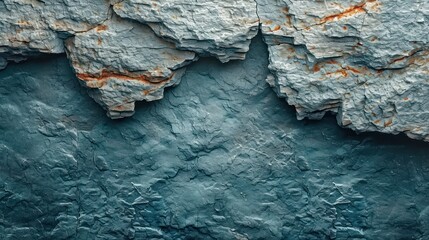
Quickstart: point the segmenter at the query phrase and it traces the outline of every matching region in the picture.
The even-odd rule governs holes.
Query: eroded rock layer
[[[267,80],[281,97],[285,97],[290,105],[295,106],[299,120],[305,118],[320,119],[328,112],[336,113],[339,125],[359,131],[377,131],[396,134],[403,132],[413,138],[429,141],[428,71],[429,33],[429,2],[422,0],[392,1],[386,0],[332,0],[328,1],[268,0],[250,0],[196,1],[174,0],[157,1],[135,0],[92,0],[88,1],[68,0],[5,0],[0,3],[0,68],[4,69],[9,61],[18,62],[41,53],[63,53],[66,46],[69,58],[78,78],[90,89],[91,96],[106,109],[110,118],[121,118],[133,115],[135,101],[150,101],[162,98],[164,88],[178,83],[185,70],[185,66],[200,56],[213,56],[224,62],[236,59],[244,59],[251,40],[260,28],[268,47],[271,73]]]

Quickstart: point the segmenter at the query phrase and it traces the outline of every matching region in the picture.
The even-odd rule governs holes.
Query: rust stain
[[[404,56],[399,58],[398,58],[391,61],[391,64],[403,61],[404,60],[410,56]]]
[[[270,31],[272,32],[280,30],[282,28],[278,25],[277,25]]]
[[[104,31],[108,29],[108,26],[104,25],[100,25],[96,27],[96,31],[99,32]]]
[[[125,73],[118,73],[111,71],[106,70],[102,70],[102,72],[98,75],[94,74],[82,73],[75,74],[80,79],[84,81],[106,81],[113,78],[116,79],[124,81],[138,81],[142,82],[146,84],[154,85],[158,85],[164,82],[168,82],[169,81],[174,77],[174,73],[168,77],[166,78],[154,77],[141,74],[135,74],[127,72]]]
[[[130,110],[123,105],[118,105],[113,107],[112,106],[111,110],[118,111],[125,111]]]
[[[362,72],[363,71],[356,69],[358,68],[349,67],[351,66],[346,66],[345,69],[352,72],[356,74],[361,74]]]
[[[337,20],[348,17],[353,16],[360,13],[364,13],[366,12],[365,8],[364,8],[367,3],[368,2],[364,2],[357,5],[350,7],[339,13],[327,16],[323,18],[322,19],[320,22],[322,24],[328,22],[336,21]]]
[[[344,77],[348,77],[350,73],[358,74],[362,74],[364,70],[365,69],[360,70],[356,68],[348,66],[344,67],[341,67],[343,68],[337,70],[333,72],[329,72],[324,75],[330,76],[333,75],[340,75]],[[320,66],[316,65],[313,67],[313,71],[317,72],[318,71],[320,70]]]
[[[402,100],[407,101],[410,99],[407,97],[406,97]]]
[[[23,20],[19,20],[17,23],[18,25],[23,26],[31,26],[31,23],[28,21]]]
[[[373,122],[373,123],[378,124],[382,121],[379,119],[374,121]]]
[[[289,14],[289,8],[288,7],[284,7],[283,9],[282,7],[282,12],[285,14]]]
[[[384,127],[388,127],[392,125],[393,123],[392,119],[390,119],[384,123]]]
[[[102,44],[102,41],[101,37],[98,37],[97,44],[100,45]]]
[[[336,65],[339,63],[337,61],[333,60],[329,60],[325,62],[328,64]]]
[[[340,69],[334,72],[330,72],[325,74],[328,75],[328,76],[336,74],[341,75],[344,77],[347,77],[348,76],[348,72],[344,69]]]
[[[284,7],[282,10],[283,13],[285,14],[286,18],[287,21],[285,25],[288,26],[292,26],[292,17],[289,13],[289,9],[288,7]]]
[[[320,65],[318,64],[320,63],[316,63],[313,67],[313,72],[319,72],[321,69]]]

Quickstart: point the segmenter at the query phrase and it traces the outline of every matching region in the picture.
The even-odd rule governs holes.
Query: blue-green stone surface
[[[265,81],[268,70],[267,49],[259,36],[252,44],[246,60],[222,64],[214,59],[203,59],[190,66],[180,85],[167,90],[163,100],[138,104],[135,116],[121,120],[110,120],[80,85],[64,55],[50,56],[11,65],[0,73],[0,239],[362,239],[429,239],[429,145],[400,136],[367,133],[358,135],[351,131],[339,128],[332,116],[320,121],[297,121],[295,111],[283,99],[279,99]]]

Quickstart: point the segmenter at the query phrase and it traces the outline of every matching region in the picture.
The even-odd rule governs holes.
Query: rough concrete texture
[[[275,88],[279,95],[287,98],[288,103],[296,107],[299,120],[306,117],[320,119],[328,112],[338,113],[337,120],[340,125],[359,131],[376,131],[395,134],[402,132],[413,138],[429,141],[429,107],[427,98],[429,91],[429,34],[429,1],[406,1],[374,0],[362,1],[278,1],[258,0],[258,13],[261,19],[261,28],[270,51],[270,70],[274,74],[267,79]]]
[[[173,44],[156,37],[149,27],[114,17],[88,32],[80,33],[66,41],[68,55],[78,78],[83,81],[86,86],[96,90],[91,92],[91,96],[108,111],[109,118],[120,118],[134,114],[135,102],[145,100],[150,101],[162,99],[164,88],[178,83],[184,72],[184,66],[197,58],[194,52],[176,50]]]
[[[225,62],[234,59],[244,59],[251,40],[258,33],[259,20],[257,13],[256,2],[252,0],[201,0],[197,1],[181,0],[172,0],[168,1],[162,0],[149,1],[143,0],[129,0],[127,1],[122,1],[114,5],[114,11],[122,17],[130,18],[147,24],[154,30],[156,34],[174,41],[179,48],[195,51],[204,55],[212,55],[217,57],[220,61]]]
[[[109,120],[79,85],[64,55],[10,65],[0,76],[0,239],[209,239],[429,239],[429,149],[427,143],[417,142],[403,137],[371,134],[356,135],[352,132],[337,127],[332,117],[319,121],[296,121],[294,110],[276,95],[264,81],[268,72],[268,53],[259,36],[245,60],[224,65],[213,59],[202,59],[188,67],[180,85],[167,91],[164,100],[137,105],[136,115],[123,120]]]

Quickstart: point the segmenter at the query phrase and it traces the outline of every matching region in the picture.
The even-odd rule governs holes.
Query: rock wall
[[[91,95],[105,110],[110,118],[123,118],[134,114],[135,101],[151,101],[161,99],[165,87],[174,86],[179,82],[187,65],[201,56],[213,56],[224,62],[245,58],[251,39],[261,30],[270,53],[270,74],[267,79],[281,97],[287,98],[288,103],[296,108],[298,118],[320,119],[328,112],[336,113],[339,125],[358,131],[376,131],[395,134],[404,133],[412,138],[429,141],[428,113],[429,108],[427,104],[429,67],[428,58],[429,2],[422,0],[392,1],[388,0],[319,1],[276,0],[232,0],[212,1],[202,0],[191,2],[184,0],[155,1],[135,0],[47,1],[29,0],[5,0],[0,5],[0,69],[6,67],[7,61],[18,62],[28,57],[43,53],[61,53],[66,51],[77,76],[86,87],[92,88]]]
[[[428,3],[423,0],[392,1],[382,0],[354,1],[229,0],[217,1],[156,1],[2,0],[0,4],[0,69],[0,120],[0,239],[268,239],[429,239],[429,164],[428,131]],[[336,126],[335,120],[342,126],[361,132],[406,133],[395,136],[373,133],[357,133]]]
[[[295,111],[279,98],[264,81],[268,73],[268,51],[258,36],[244,61],[222,64],[213,59],[203,59],[191,65],[183,76],[181,84],[167,91],[164,100],[136,105],[136,115],[122,120],[109,120],[79,85],[64,55],[40,58],[17,64],[12,64],[0,74],[0,239],[273,239],[427,239],[429,235],[429,149],[427,144],[402,137],[371,134],[357,135],[350,131],[338,128],[333,117],[318,121],[296,121]]]

